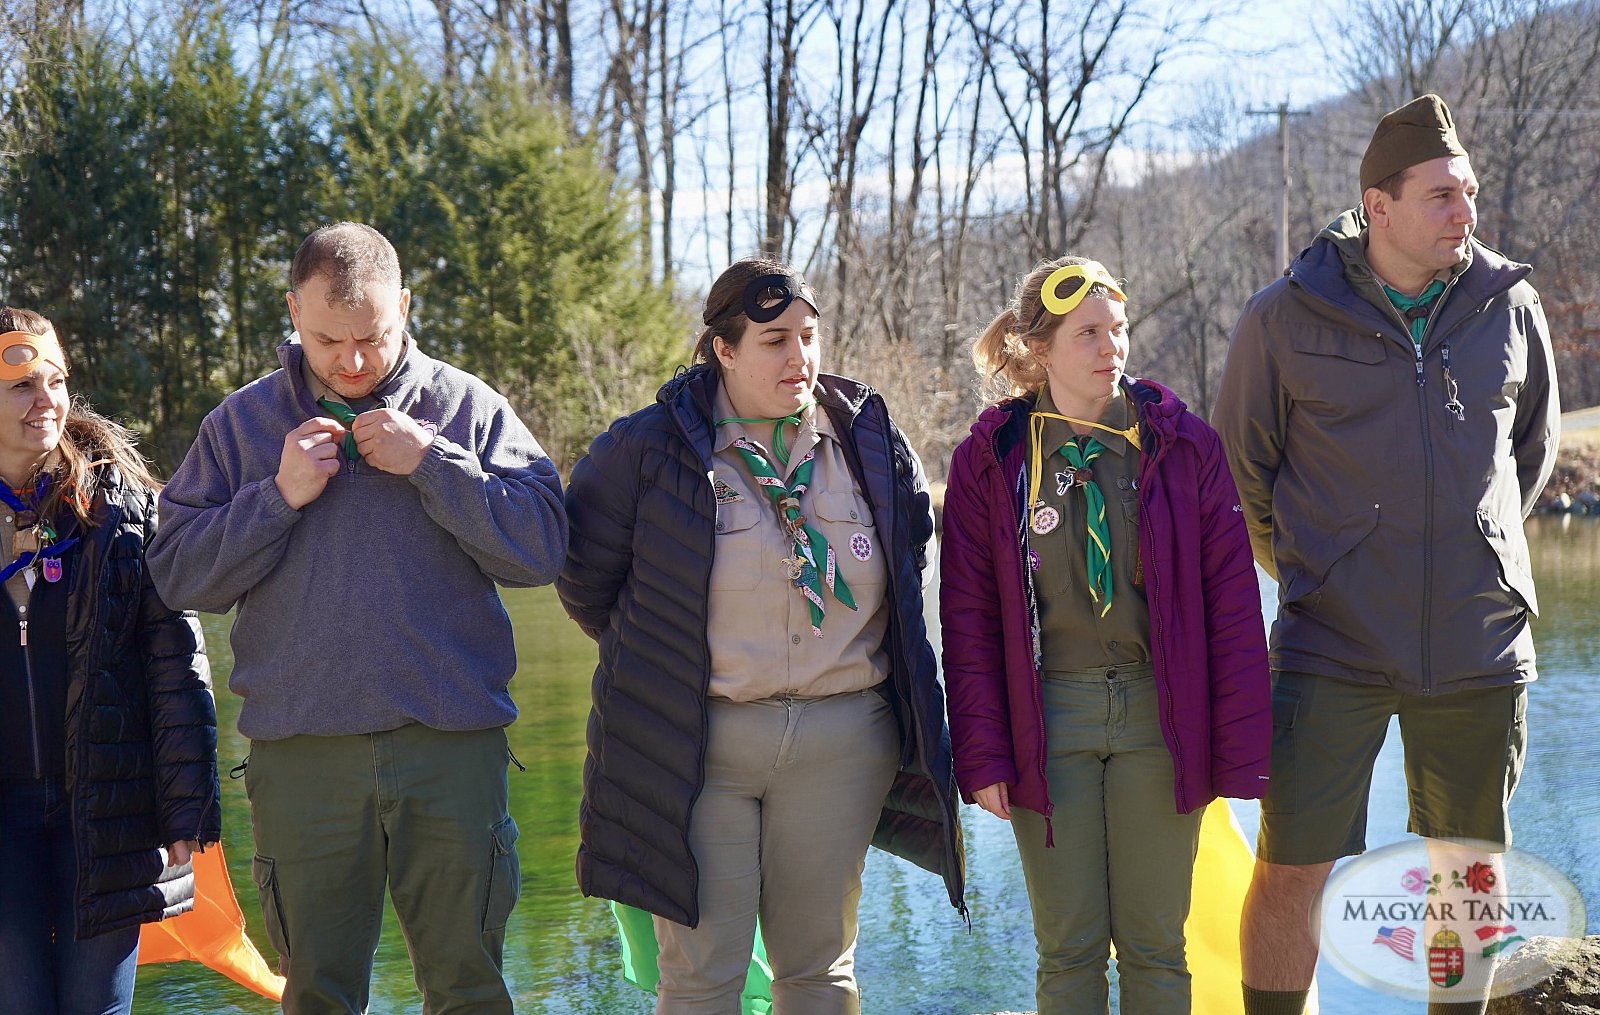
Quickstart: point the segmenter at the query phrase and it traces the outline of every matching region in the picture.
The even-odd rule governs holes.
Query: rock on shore
[[[1600,1015],[1600,935],[1580,939],[1534,937],[1517,949],[1500,969],[1500,978],[1520,979],[1519,974],[1535,965],[1549,969],[1548,974],[1523,990],[1491,1000],[1487,1015],[1546,1015],[1551,1012],[1566,1015]]]

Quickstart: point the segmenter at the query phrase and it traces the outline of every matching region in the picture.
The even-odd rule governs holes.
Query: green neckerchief
[[[343,402],[327,397],[317,398],[317,404],[326,410],[346,428],[342,446],[345,455],[350,462],[360,461],[362,457],[357,449],[357,443],[350,428],[359,413]]]
[[[1114,587],[1110,566],[1110,536],[1107,523],[1104,496],[1097,483],[1093,481],[1091,466],[1107,449],[1097,438],[1087,437],[1082,445],[1075,439],[1066,441],[1059,449],[1075,473],[1083,472],[1081,480],[1075,484],[1084,491],[1086,510],[1086,557],[1089,593],[1094,602],[1102,604],[1100,616],[1105,616],[1111,608]]]
[[[733,442],[733,446],[747,465],[756,483],[769,496],[793,545],[792,555],[784,560],[789,569],[789,578],[808,602],[812,634],[817,637],[822,637],[821,625],[825,611],[822,592],[824,583],[839,602],[852,610],[858,609],[846,582],[838,573],[835,551],[821,533],[809,524],[800,512],[800,498],[809,486],[815,458],[815,448],[810,448],[793,472],[791,481],[786,485],[765,458],[760,446],[740,435]],[[788,417],[777,422],[781,432],[782,424],[794,418]]]
[[[1383,291],[1390,302],[1406,321],[1414,344],[1420,345],[1432,311],[1431,304],[1441,296],[1445,289],[1445,281],[1435,278],[1417,297],[1409,297],[1386,284],[1382,284]],[[1424,313],[1413,315],[1412,311],[1422,309]]]

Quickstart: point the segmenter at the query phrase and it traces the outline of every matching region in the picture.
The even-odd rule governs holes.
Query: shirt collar
[[[1124,429],[1131,425],[1130,404],[1120,384],[1097,423]],[[1042,433],[1048,454],[1059,454],[1062,446],[1076,436],[1069,423],[1059,419],[1046,419]],[[1091,431],[1091,435],[1109,451],[1119,456],[1125,456],[1128,450],[1128,442],[1124,436],[1096,429]],[[1036,410],[1061,415],[1052,398],[1047,382],[1038,398]]]
[[[770,452],[772,428],[770,424],[751,424],[725,423],[716,426],[713,453],[718,453],[729,447],[738,436],[747,436]],[[830,415],[814,403],[801,416],[800,436],[794,441],[797,448],[809,447],[813,443],[806,438],[809,431],[815,433],[819,438],[825,436],[837,442],[837,437]],[[727,419],[736,415],[726,395],[725,386],[718,384],[712,401],[713,421]]]

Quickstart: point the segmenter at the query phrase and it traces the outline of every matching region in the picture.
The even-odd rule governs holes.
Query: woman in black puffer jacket
[[[869,842],[943,876],[953,906],[962,908],[962,854],[942,693],[922,616],[922,584],[934,524],[921,467],[874,390],[821,371],[818,296],[783,261],[752,259],[735,263],[711,287],[696,366],[664,385],[656,403],[614,424],[575,467],[566,496],[572,543],[557,589],[569,614],[599,643],[580,819],[579,880],[581,891],[653,913],[659,957],[658,1014],[737,1012],[759,909],[777,1012],[851,1013],[860,1006],[852,965],[862,864]]]
[[[68,399],[66,361],[50,321],[29,311],[0,307],[0,507],[4,593],[0,599],[0,653],[0,883],[0,974],[8,1011],[51,1013],[130,1012],[140,924],[178,914],[194,904],[190,853],[220,837],[215,713],[201,634],[195,616],[171,611],[161,602],[144,567],[144,551],[155,531],[155,485],[127,430]]]

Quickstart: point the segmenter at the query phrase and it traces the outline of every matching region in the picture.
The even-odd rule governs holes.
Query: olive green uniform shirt
[[[714,554],[710,585],[707,638],[712,657],[708,694],[741,702],[783,695],[820,696],[864,690],[885,680],[888,662],[883,643],[887,625],[887,570],[879,531],[865,500],[858,492],[827,413],[813,407],[803,418],[786,467],[772,453],[772,424],[725,423],[717,427],[713,450],[713,481],[717,499]],[[834,546],[838,573],[848,585],[859,609],[851,611],[823,584],[824,615],[819,639],[811,631],[808,602],[794,586],[782,561],[794,551],[768,495],[758,486],[732,441],[743,435],[763,449],[763,456],[786,483],[809,449],[816,452],[810,485],[799,501],[806,520]],[[712,409],[719,420],[736,415],[719,389]]]
[[[1068,422],[1046,418],[1042,433],[1043,454],[1039,501],[1057,513],[1058,523],[1041,534],[1040,512],[1033,513],[1028,533],[1029,561],[1038,598],[1043,670],[1080,670],[1151,661],[1149,613],[1138,565],[1138,473],[1141,455],[1124,437],[1095,429],[1092,434],[1107,450],[1091,464],[1092,480],[1105,498],[1113,590],[1111,610],[1101,617],[1102,605],[1091,599],[1086,556],[1086,499],[1083,489],[1063,486],[1058,476],[1070,467],[1060,447],[1075,436]],[[1133,423],[1133,407],[1120,389],[1098,422],[1122,430]],[[1046,386],[1038,400],[1039,411],[1059,413]]]

